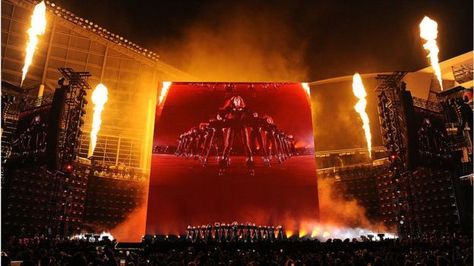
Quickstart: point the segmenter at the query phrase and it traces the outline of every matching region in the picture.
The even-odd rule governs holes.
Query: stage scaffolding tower
[[[413,235],[415,230],[412,225],[414,224],[411,206],[411,195],[409,183],[410,176],[409,167],[408,137],[406,115],[404,94],[406,91],[406,85],[402,81],[407,72],[395,72],[391,74],[377,75],[378,84],[377,89],[379,103],[378,108],[380,123],[382,130],[382,137],[388,153],[390,162],[389,171],[387,177],[387,188],[388,192],[386,196],[389,200],[385,206],[390,206],[383,211],[383,215],[388,216],[389,223],[396,226],[401,236]]]

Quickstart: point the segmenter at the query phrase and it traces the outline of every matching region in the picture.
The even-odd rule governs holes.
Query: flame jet
[[[102,121],[101,116],[105,104],[108,100],[108,91],[106,86],[100,83],[96,87],[93,92],[91,98],[94,105],[93,115],[92,128],[90,134],[90,144],[89,146],[88,157],[92,156],[96,146],[97,140],[97,135],[100,130]]]
[[[162,83],[162,87],[159,98],[159,105],[161,105],[163,103],[166,96],[172,83],[173,82],[165,81],[163,82]]]
[[[363,129],[365,133],[365,136],[367,144],[367,148],[369,153],[369,157],[372,158],[371,156],[372,138],[370,128],[370,123],[368,115],[365,110],[366,108],[367,102],[366,98],[367,94],[364,86],[362,82],[361,77],[357,72],[353,76],[353,81],[352,86],[354,95],[360,100],[357,103],[354,107],[357,112],[358,112],[363,123]]]
[[[431,64],[433,68],[441,89],[443,90],[441,70],[439,64],[439,57],[438,59],[439,48],[436,41],[438,34],[438,23],[427,16],[426,15],[419,25],[420,29],[420,37],[427,41],[423,45],[424,49],[428,51],[428,56],[430,59]]]
[[[26,53],[25,58],[24,65],[22,69],[22,77],[21,81],[20,86],[21,87],[26,77],[29,68],[32,62],[35,51],[37,47],[39,41],[39,37],[45,33],[47,21],[46,20],[46,6],[44,0],[36,5],[33,11],[31,18],[31,25],[27,32],[28,34],[28,40],[25,51]]]

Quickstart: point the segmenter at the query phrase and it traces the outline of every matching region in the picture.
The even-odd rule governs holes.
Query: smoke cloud
[[[146,221],[147,205],[145,201],[131,213],[128,216],[125,221],[120,224],[111,230],[111,233],[116,240],[123,242],[139,242],[144,234],[145,231]]]
[[[334,181],[330,179],[320,178],[318,181],[319,191],[320,209],[321,223],[339,227],[362,228],[378,232],[387,232],[391,230],[379,222],[370,221],[367,217],[364,208],[354,199],[349,200],[344,198],[341,194],[335,191],[334,186]]]
[[[185,29],[181,38],[161,42],[159,49],[167,52],[163,59],[196,77],[197,80],[210,81],[303,81],[307,79],[307,69],[303,60],[307,41],[303,39],[299,39],[282,17],[287,15],[281,10],[257,9],[247,9],[245,5],[225,12],[217,12],[219,8],[202,15],[207,18],[201,22],[192,25]]]
[[[365,210],[355,199],[347,199],[334,189],[334,181],[329,178],[319,179],[318,180],[318,189],[320,208],[320,220],[311,220],[296,221],[290,217],[285,222],[286,225],[291,225],[286,227],[287,238],[296,234],[300,237],[309,236],[323,240],[330,238],[338,238],[342,239],[349,238],[358,238],[363,235],[383,233],[387,237],[394,237],[395,230],[386,226],[382,222],[372,221],[367,218]]]

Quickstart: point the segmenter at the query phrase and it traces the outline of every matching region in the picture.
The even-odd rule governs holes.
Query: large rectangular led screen
[[[257,225],[282,225],[288,230],[297,230],[301,221],[318,220],[318,196],[311,111],[308,92],[303,89],[300,83],[172,83],[166,95],[161,94],[158,101],[155,124],[146,228],[147,234],[183,234],[188,225],[194,226],[221,223],[253,223]]]

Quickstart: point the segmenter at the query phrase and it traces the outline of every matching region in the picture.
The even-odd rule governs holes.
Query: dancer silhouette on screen
[[[281,163],[292,156],[297,154],[293,135],[288,135],[276,126],[272,117],[268,115],[260,115],[256,112],[250,110],[241,96],[236,95],[228,99],[225,103],[223,107],[219,109],[217,115],[206,122],[202,122],[197,126],[190,129],[179,136],[177,141],[176,156],[199,159],[204,167],[208,166],[210,155],[215,155],[219,171],[219,176],[225,174],[231,162],[231,155],[236,152],[243,152],[246,160],[246,165],[250,175],[255,175],[255,165],[254,156],[258,154],[262,157],[264,165],[270,168],[270,162],[274,159]]]

